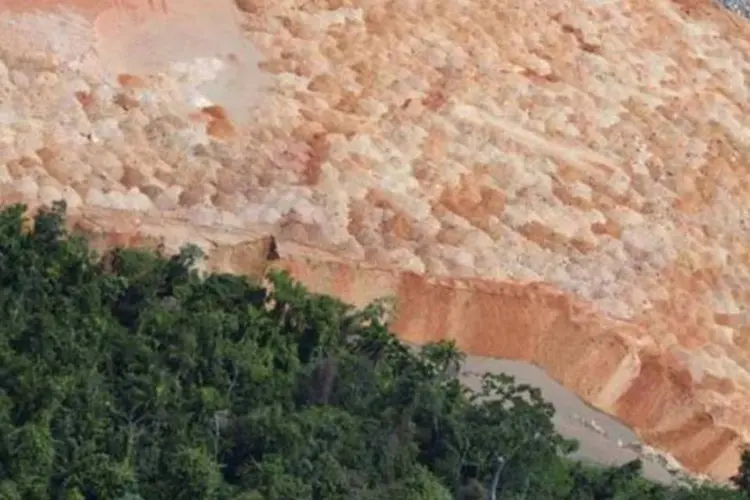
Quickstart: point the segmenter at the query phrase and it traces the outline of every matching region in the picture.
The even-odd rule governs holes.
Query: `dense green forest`
[[[63,204],[35,215],[33,226],[24,220],[25,206],[7,207],[0,216],[0,500],[67,499],[133,500],[276,499],[448,500],[453,499],[747,499],[741,491],[711,486],[682,485],[666,487],[642,479],[638,461],[615,468],[597,468],[567,458],[577,445],[557,434],[551,421],[555,409],[541,398],[539,391],[503,375],[486,375],[480,394],[463,388],[456,377],[462,354],[450,343],[435,344],[416,352],[402,345],[388,332],[386,302],[377,302],[359,310],[330,297],[311,293],[282,273],[271,273],[265,285],[232,274],[199,275],[193,267],[201,252],[187,246],[178,256],[164,257],[146,250],[118,249],[99,257],[82,240],[65,232]],[[747,490],[749,474],[740,474],[735,481]]]

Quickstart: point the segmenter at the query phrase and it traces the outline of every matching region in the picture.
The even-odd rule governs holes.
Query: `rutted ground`
[[[737,445],[750,434],[748,320],[745,308],[750,290],[747,209],[750,131],[745,124],[750,34],[746,25],[707,3],[663,0],[535,2],[241,1],[242,16],[227,2],[124,2],[0,0],[0,195],[4,201],[47,203],[62,196],[77,211],[122,210],[149,220],[182,220],[188,237],[193,226],[274,233],[281,245],[301,245],[312,259],[327,255],[349,262],[339,272],[356,274],[361,260],[379,268],[406,271],[397,290],[419,314],[397,325],[410,341],[454,336],[468,352],[533,361],[595,406],[619,416],[649,442],[669,449],[691,469],[725,476],[736,468]],[[480,299],[501,289],[507,290],[501,299]]]

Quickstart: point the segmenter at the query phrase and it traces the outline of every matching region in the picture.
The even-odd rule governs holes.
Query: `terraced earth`
[[[707,1],[571,0],[561,2],[278,0],[196,1],[0,0],[0,197],[4,203],[24,201],[33,207],[65,198],[75,227],[101,244],[160,244],[170,249],[194,240],[210,252],[206,266],[256,274],[270,265],[285,267],[312,287],[358,303],[388,293],[401,299],[394,328],[408,342],[454,337],[468,353],[534,363],[594,407],[620,418],[648,443],[672,452],[688,469],[724,478],[735,470],[739,447],[750,435],[748,314],[750,255],[747,251],[750,133],[746,123],[750,37],[746,23]],[[274,237],[280,258],[267,262],[270,236]]]

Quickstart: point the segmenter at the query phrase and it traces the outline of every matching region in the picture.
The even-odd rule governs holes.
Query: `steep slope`
[[[231,241],[212,262],[241,271],[247,234],[274,235],[288,255],[281,263],[313,285],[358,302],[385,293],[395,294],[405,303],[394,326],[404,338],[415,342],[452,336],[470,353],[531,360],[594,405],[620,417],[650,443],[668,449],[693,470],[724,477],[735,469],[739,444],[750,439],[748,315],[745,307],[750,291],[747,206],[750,130],[746,127],[750,33],[746,24],[706,1],[640,1],[489,2],[238,0],[242,15],[228,2],[197,2],[0,0],[0,195],[5,202],[47,203],[61,197],[108,235],[109,242],[145,234],[172,242],[211,237]],[[118,211],[130,213],[133,228],[120,227]]]

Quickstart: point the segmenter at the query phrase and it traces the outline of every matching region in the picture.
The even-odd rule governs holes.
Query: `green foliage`
[[[741,458],[741,463],[737,474],[730,479],[737,486],[739,490],[746,494],[747,497],[750,498],[750,450],[744,449]]]
[[[31,231],[25,228],[23,207],[9,207],[0,214],[0,493],[2,499],[136,500],[171,499],[199,500],[352,499],[436,500],[456,498],[551,499],[645,499],[738,498],[736,492],[718,488],[659,487],[640,478],[640,463],[609,469],[586,467],[565,457],[577,446],[556,433],[551,421],[555,409],[541,398],[540,390],[518,383],[507,375],[486,375],[480,392],[467,391],[456,378],[463,356],[451,342],[437,343],[417,352],[402,345],[387,331],[388,303],[380,300],[359,311],[328,296],[312,294],[282,273],[270,273],[268,289],[242,277],[217,273],[202,278],[192,268],[201,253],[193,246],[168,259],[144,250],[118,249],[100,260],[82,240],[70,237],[64,229],[64,205],[37,214]]]

